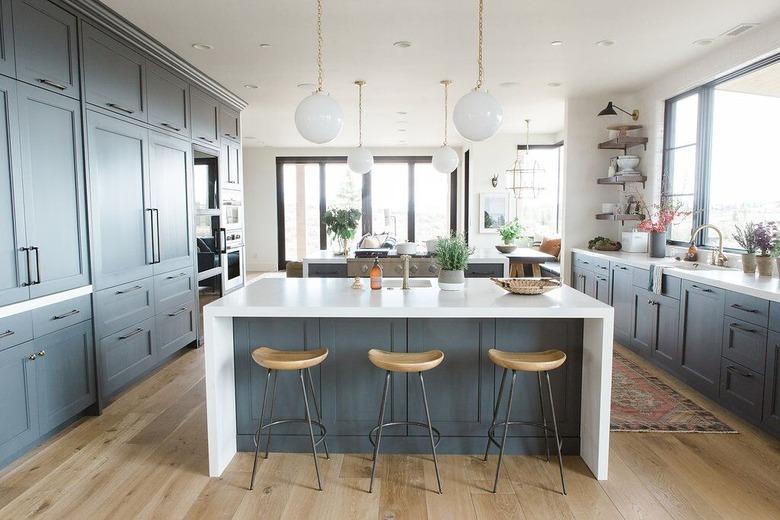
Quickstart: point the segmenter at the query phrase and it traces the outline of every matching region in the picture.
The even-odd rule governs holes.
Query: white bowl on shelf
[[[635,155],[623,155],[617,157],[617,163],[619,172],[635,172],[637,167],[640,162],[640,158]]]

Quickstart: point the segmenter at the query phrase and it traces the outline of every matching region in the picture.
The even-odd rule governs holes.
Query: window
[[[687,243],[693,228],[704,223],[712,223],[723,232],[725,247],[737,249],[739,245],[731,238],[736,226],[751,221],[780,221],[780,177],[767,158],[777,143],[776,122],[780,116],[780,54],[667,101],[664,155],[664,191],[696,212],[688,221],[680,223],[671,230],[670,242]],[[717,235],[709,229],[698,241],[698,245],[717,246]]]
[[[536,181],[541,188],[536,198],[522,198],[515,201],[516,216],[524,227],[527,234],[537,240],[541,240],[545,236],[557,235],[559,231],[559,206],[560,165],[563,152],[563,143],[552,145],[530,145],[530,155],[544,171],[544,174],[537,177]],[[526,146],[522,145],[517,148],[523,151]]]
[[[283,269],[288,261],[299,260],[320,250],[332,248],[332,238],[328,237],[321,218],[328,207],[353,207],[361,210],[362,217],[357,234],[391,232],[400,241],[420,241],[447,235],[454,226],[455,200],[454,194],[456,174],[440,174],[431,167],[431,157],[376,157],[373,171],[364,176],[352,173],[347,166],[345,157],[277,158],[277,187],[279,254],[279,268]]]

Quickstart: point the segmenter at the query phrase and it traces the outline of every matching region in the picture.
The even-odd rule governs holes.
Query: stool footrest
[[[278,425],[295,423],[308,425],[308,421],[304,418],[290,418],[286,419],[280,419],[264,425],[255,432],[253,439],[255,446],[257,447],[259,438],[262,431]],[[311,423],[313,427],[318,427],[321,431],[317,434],[320,438],[313,444],[316,446],[323,442],[327,434],[327,431],[323,424],[319,421],[312,419]]]
[[[549,433],[555,434],[554,429],[541,423],[538,423],[530,421],[510,421],[508,422],[498,422],[488,430],[488,437],[489,441],[499,448],[501,448],[501,444],[494,437],[495,433],[495,429],[506,425],[511,426],[519,425],[535,427],[543,431],[547,431]],[[563,439],[561,439],[559,443],[559,448],[562,448],[563,444]]]
[[[428,431],[429,426],[424,423],[412,421],[397,421],[393,422],[388,422],[381,425],[383,429],[388,427],[397,426],[413,426],[423,428]],[[374,438],[381,426],[375,426],[369,433],[369,440],[373,447],[376,445]],[[440,432],[435,427],[430,427],[435,437],[434,448],[438,446],[441,438]]]

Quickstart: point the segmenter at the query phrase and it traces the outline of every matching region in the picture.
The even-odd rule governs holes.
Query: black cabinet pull
[[[28,249],[35,252],[36,276],[36,281],[30,284],[33,285],[41,284],[40,258],[40,249],[36,246],[32,246]]]
[[[136,112],[135,111],[112,102],[108,102],[110,103],[106,103],[106,105],[112,108],[128,114],[132,114]]]
[[[169,318],[170,317],[174,317],[185,312],[189,311],[189,308],[187,307],[183,307],[172,313],[168,313]]]
[[[54,315],[52,319],[54,320],[58,320],[66,318],[80,313],[79,309],[74,309],[70,311],[60,315]]]
[[[198,136],[199,139],[206,141],[210,143],[214,143],[214,140],[206,137],[204,136]]]
[[[751,309],[735,303],[730,305],[732,308],[746,312],[753,313],[758,313],[759,311],[755,309]]]
[[[159,209],[155,208],[154,211],[156,217],[155,220],[156,235],[157,249],[157,259],[156,263],[161,263],[161,259],[160,228]]]
[[[129,293],[138,290],[142,289],[142,286],[138,285],[135,286],[124,290],[116,291],[115,293],[116,295],[120,295]]]
[[[147,208],[146,211],[148,211],[150,216],[151,250],[151,259],[150,264],[156,264],[160,263],[159,234],[159,211],[155,208]],[[155,245],[157,250],[157,256],[155,256]],[[156,230],[156,236],[154,235]]]
[[[166,122],[161,122],[160,124],[165,127],[177,132],[181,131],[183,129]]]
[[[189,273],[183,272],[175,275],[170,275],[165,278],[168,280],[170,280],[180,278],[185,276]]]
[[[758,332],[756,329],[751,329],[743,326],[737,323],[730,323],[729,326],[730,328],[738,330],[749,333],[754,334]]]
[[[67,90],[67,86],[45,78],[38,78],[38,81],[41,83],[63,91]]]
[[[125,335],[121,336],[118,337],[118,340],[124,340],[134,336],[144,331],[144,329],[140,328],[138,328],[133,331]]]
[[[710,293],[714,292],[712,289],[708,288],[704,288],[699,286],[695,284],[692,284],[691,287],[695,289],[701,290],[701,291],[706,293]]]
[[[725,368],[729,371],[735,373],[739,375],[747,378],[752,377],[752,374],[748,372],[743,372],[737,369],[734,365],[729,365]]]
[[[15,331],[9,329],[2,333],[0,333],[0,339],[5,338],[11,336],[15,334]]]
[[[22,287],[27,287],[33,285],[31,272],[32,273],[31,267],[30,256],[30,247],[20,247],[19,250],[24,252],[26,257],[27,281],[22,283]]]

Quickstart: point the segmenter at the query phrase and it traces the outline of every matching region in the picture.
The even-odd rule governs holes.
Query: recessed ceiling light
[[[213,49],[213,46],[208,44],[202,43],[194,43],[191,47],[197,50],[209,50]]]
[[[404,128],[398,128],[397,131],[400,132],[405,132],[408,131]]]
[[[272,44],[268,43],[260,43],[259,46],[261,48],[268,48],[272,47]]]
[[[561,83],[557,82],[551,82],[547,84],[547,86],[555,88],[556,87],[560,87],[561,85]]]
[[[397,111],[396,114],[399,115],[403,116],[407,115],[407,112],[403,111]]]
[[[254,84],[243,84],[244,88],[251,89],[258,89],[259,87],[258,85]]]
[[[398,144],[404,145],[408,143],[407,142],[406,140],[401,140],[397,142],[399,143]]]
[[[404,40],[393,42],[393,46],[400,48],[407,48],[411,46],[413,44],[409,41]]]
[[[594,43],[598,46],[603,47],[610,47],[614,45],[615,41],[607,39],[603,40],[601,40]]]
[[[254,136],[244,136],[243,139],[250,140],[255,140],[258,138]]]
[[[298,86],[296,87],[307,90],[311,90],[316,89],[316,85],[313,83],[300,83],[296,85]]]
[[[519,83],[515,81],[508,81],[498,84],[502,87],[515,87],[519,85]]]
[[[555,40],[550,42],[550,45],[555,46],[561,46],[565,43],[563,41],[559,40]]]
[[[709,38],[702,38],[704,39],[699,39],[694,41],[693,44],[696,45],[703,46],[707,46],[711,45],[714,41],[713,39]]]

